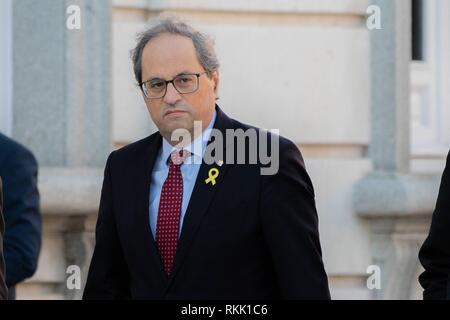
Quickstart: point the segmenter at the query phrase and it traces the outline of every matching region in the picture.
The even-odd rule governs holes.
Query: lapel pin
[[[206,184],[209,184],[211,182],[212,185],[214,186],[216,183],[216,178],[217,178],[219,174],[219,170],[216,168],[211,168],[208,173],[208,177],[205,181]]]
[[[222,160],[218,160],[217,163],[217,164],[220,168],[222,166],[224,162]]]

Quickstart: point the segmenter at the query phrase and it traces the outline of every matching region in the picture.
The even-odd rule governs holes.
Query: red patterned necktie
[[[187,150],[181,150],[172,152],[169,161],[169,170],[168,175],[162,187],[157,220],[156,239],[159,252],[163,263],[164,269],[169,277],[172,269],[177,246],[180,214],[182,205],[183,189],[183,182],[180,168],[183,163],[190,154]]]

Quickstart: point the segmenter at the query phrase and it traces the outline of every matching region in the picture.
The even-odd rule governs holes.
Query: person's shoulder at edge
[[[0,134],[0,148],[3,152],[0,152],[0,160],[15,158],[25,158],[32,159],[33,162],[36,162],[36,159],[32,152],[26,147],[18,142],[12,139],[1,133]]]
[[[0,162],[2,167],[0,169],[0,173],[9,171],[12,168],[16,169],[25,167],[30,169],[34,168],[35,171],[38,167],[38,162],[32,151],[23,145],[16,141],[0,133]]]

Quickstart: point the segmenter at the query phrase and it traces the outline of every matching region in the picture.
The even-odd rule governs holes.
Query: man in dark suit
[[[432,222],[429,234],[420,251],[419,258],[425,270],[420,276],[419,280],[424,290],[423,295],[424,299],[450,299],[450,153],[449,153],[445,170],[442,177],[440,189],[434,213],[433,212]]]
[[[240,150],[228,140],[220,145],[220,139],[209,130],[213,129],[224,137],[227,130],[261,133],[259,129],[241,123],[228,117],[216,104],[219,79],[218,69],[219,65],[209,38],[183,23],[172,19],[166,19],[142,34],[133,55],[135,74],[151,117],[159,131],[144,139],[112,153],[109,157],[106,165],[96,232],[96,244],[84,292],[84,299],[330,299],[328,283],[322,260],[313,187],[297,147],[287,139],[268,134],[268,140],[279,139],[279,152],[271,145],[271,156],[279,157],[278,172],[270,175],[262,175],[262,162],[240,164],[234,161]],[[186,130],[194,142],[180,143],[173,135],[178,128]],[[205,160],[213,145],[217,147],[213,162]],[[256,152],[248,140],[244,148],[246,152]],[[201,121],[200,135],[196,134],[195,121]],[[222,158],[233,148],[233,157]]]
[[[9,289],[9,299],[15,299],[15,286],[27,278],[31,277],[37,268],[37,266],[41,243],[41,217],[39,203],[39,195],[37,187],[37,173],[38,175],[37,163],[32,153],[23,146],[0,133],[0,175],[3,179],[4,201],[4,214],[6,229],[4,240],[4,253],[7,273],[6,274],[6,283]]]
[[[5,281],[5,266],[3,254],[3,245],[4,225],[3,214],[2,181],[1,176],[0,179],[0,300],[5,300],[8,296],[8,292]]]

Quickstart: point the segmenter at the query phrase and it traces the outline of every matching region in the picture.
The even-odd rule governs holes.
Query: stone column
[[[372,119],[371,136],[371,142],[369,152],[372,159],[375,171],[407,173],[409,169],[410,145],[409,141],[410,103],[410,84],[411,42],[411,0],[392,1],[386,0],[375,0],[371,2],[381,8],[382,29],[371,31],[371,115]]]
[[[87,166],[102,167],[111,146],[110,136],[111,110],[110,85],[111,81],[110,60],[111,16],[109,0],[92,1],[84,0],[68,0],[64,1],[46,0],[19,0],[13,2],[13,120],[13,136],[31,148],[42,166],[74,167]],[[66,28],[67,8],[71,5],[78,5],[81,10],[81,30],[70,30]]]
[[[381,290],[373,290],[373,299],[398,299],[421,298],[413,296],[414,288],[417,284],[417,275],[420,269],[417,254],[428,230],[430,214],[433,210],[439,186],[438,176],[418,176],[410,173],[410,76],[411,50],[411,0],[373,0],[372,4],[381,7],[382,29],[371,31],[371,138],[369,154],[373,164],[373,172],[355,184],[353,198],[355,211],[360,217],[369,221],[371,232],[373,263],[381,267]]]
[[[112,146],[111,135],[111,0],[14,0],[13,6],[13,113],[12,136],[32,150],[36,156],[40,166],[39,184],[41,191],[44,222],[44,239],[38,273],[18,291],[18,299],[22,293],[25,298],[30,295],[28,287],[41,285],[42,290],[37,293],[56,289],[48,293],[48,297],[79,298],[82,292],[68,292],[65,285],[67,265],[77,264],[86,272],[92,250],[92,222],[97,211],[104,164]],[[65,26],[70,14],[66,9],[73,4],[80,7],[81,29],[70,30]],[[65,258],[64,263],[51,263],[43,260],[60,259]],[[58,253],[50,248],[58,248]],[[83,273],[82,284],[86,280]]]

